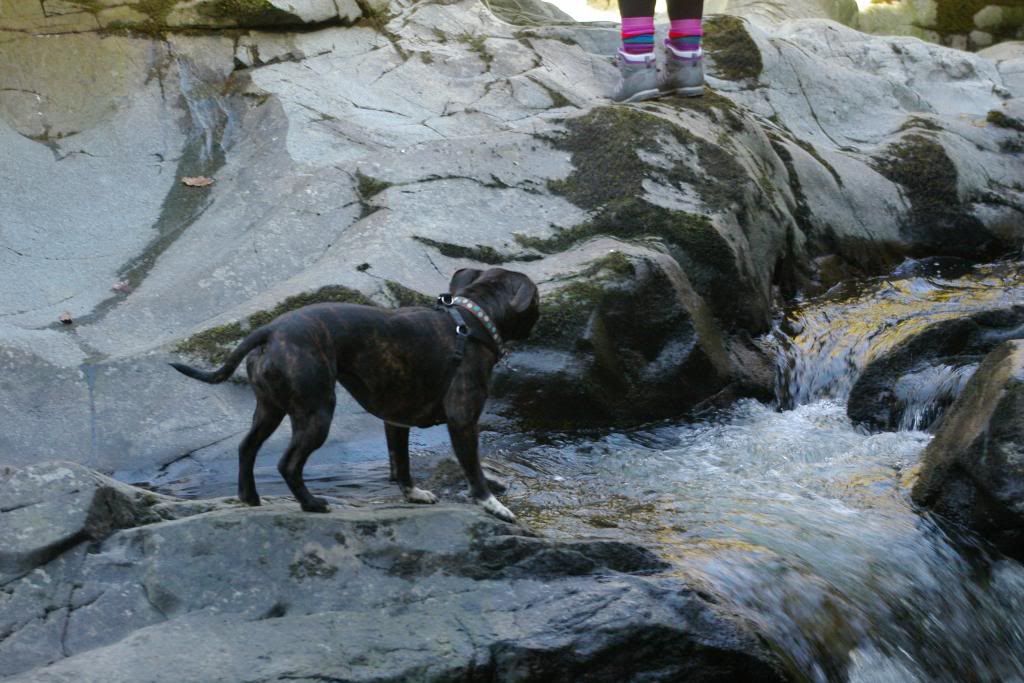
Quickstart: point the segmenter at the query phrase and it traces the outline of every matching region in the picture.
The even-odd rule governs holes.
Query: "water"
[[[929,435],[919,432],[868,434],[851,426],[842,403],[822,400],[783,413],[753,401],[743,402],[709,422],[696,425],[672,425],[585,441],[571,440],[509,454],[521,482],[505,498],[531,523],[556,536],[594,535],[635,540],[654,547],[686,577],[733,605],[769,637],[799,677],[815,681],[1024,681],[1024,569],[1018,563],[989,557],[983,547],[969,539],[950,540],[929,518],[918,515],[909,503],[907,486]]]
[[[931,436],[925,432],[960,392],[978,365],[941,363],[915,369],[895,383],[894,394],[904,407],[900,431],[872,434],[851,424],[844,403],[864,366],[937,322],[1024,303],[1024,283],[1019,264],[1009,263],[977,267],[909,263],[892,275],[843,286],[791,309],[774,332],[779,355],[779,409],[747,400],[701,424],[670,424],[588,440],[573,438],[506,452],[521,483],[507,495],[513,509],[549,534],[570,537],[584,534],[634,540],[655,547],[687,580],[694,581],[747,617],[772,641],[796,678],[813,681],[898,682],[1024,682],[1024,566],[992,553],[984,543],[967,535],[951,539],[929,515],[917,512],[908,498],[920,457]]]
[[[779,347],[779,400],[785,408],[822,398],[846,400],[859,373],[866,365],[933,324],[979,313],[1024,304],[1024,271],[1019,263],[999,263],[970,268],[913,262],[898,269],[894,275],[840,285],[822,297],[796,305],[779,323],[775,339]],[[948,367],[918,380],[928,379],[935,385],[934,392],[957,390],[971,373],[963,367]],[[906,398],[926,401],[930,398],[919,389],[905,388]],[[928,408],[919,403],[908,410],[922,412]]]
[[[916,370],[897,383],[895,393],[907,404],[902,431],[873,433],[854,426],[846,416],[846,395],[864,365],[931,323],[1020,302],[1024,284],[1017,264],[1003,264],[947,274],[914,271],[844,287],[793,309],[779,325],[780,408],[746,400],[698,424],[666,423],[596,436],[490,436],[483,447],[512,482],[504,501],[524,522],[552,537],[592,536],[637,542],[652,548],[671,563],[673,572],[747,618],[772,644],[795,679],[818,682],[891,683],[1024,683],[1024,568],[968,535],[952,538],[930,516],[915,510],[908,498],[921,455],[932,436],[923,430],[961,390],[975,366],[946,364]],[[382,438],[374,431],[373,444],[356,439],[344,449],[329,444],[309,476],[317,492],[372,501],[398,501],[398,490],[386,482],[387,462]],[[157,488],[184,495],[228,494],[233,490],[234,458],[196,454],[154,478]],[[414,441],[414,470],[448,452],[443,432],[435,430]],[[284,493],[270,460],[259,476],[262,493]],[[439,494],[451,499],[461,483]]]

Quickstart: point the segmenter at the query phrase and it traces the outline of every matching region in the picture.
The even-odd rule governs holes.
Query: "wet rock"
[[[935,429],[947,409],[956,399],[986,354],[1006,340],[1024,338],[1024,305],[931,324],[874,360],[864,369],[850,392],[847,411],[852,421],[875,429]]]
[[[989,540],[1005,553],[1018,559],[1024,559],[1024,424],[1024,341],[1011,341],[1000,346],[988,355],[950,411],[936,435],[925,451],[920,476],[911,493],[916,503],[959,525],[970,529]]]
[[[768,380],[761,393],[771,393],[770,375],[756,377],[757,362],[739,362],[730,352],[735,342],[729,339],[676,261],[662,253],[611,251],[542,294],[542,314],[530,342],[496,370],[493,395],[502,404],[497,411],[532,427],[565,427],[633,423],[647,419],[678,415],[734,384],[742,384],[748,396],[758,383]]]
[[[537,537],[521,527],[504,524],[469,506],[342,508],[325,515],[303,514],[294,504],[269,500],[260,510],[223,502],[204,512],[191,505],[164,501],[159,506],[165,519],[136,519],[136,527],[94,534],[86,544],[70,547],[22,578],[4,583],[0,673],[15,681],[145,680],[167,681],[187,679],[276,680],[287,678],[474,680],[636,679],[654,680],[783,681],[774,657],[742,621],[704,600],[683,582],[658,574],[667,566],[650,552],[630,544],[608,541],[556,542]],[[12,473],[18,481],[38,478],[56,466]],[[27,530],[16,517],[3,527],[17,534]]]

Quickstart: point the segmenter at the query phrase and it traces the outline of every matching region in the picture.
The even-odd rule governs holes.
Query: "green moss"
[[[580,331],[587,322],[593,310],[603,300],[610,286],[617,282],[634,276],[635,268],[627,255],[616,252],[592,262],[576,276],[572,282],[542,297],[540,303],[540,316],[527,344],[535,343],[550,347],[557,347],[573,343],[579,336]]]
[[[396,307],[429,306],[433,305],[435,301],[435,297],[429,296],[407,287],[395,281],[387,280],[385,285],[394,302]]]
[[[358,170],[356,173],[357,191],[363,200],[369,199],[392,186],[392,183],[367,176]]]
[[[991,242],[988,232],[980,222],[959,199],[957,169],[943,147],[935,138],[922,134],[908,134],[888,147],[884,156],[875,160],[875,169],[884,176],[902,187],[911,205],[910,216],[904,228],[905,237],[913,243],[918,253],[924,247],[934,254],[954,254],[965,257],[996,255],[991,250],[997,246]]]
[[[542,256],[534,254],[506,254],[498,251],[492,247],[478,244],[474,247],[468,247],[451,243],[438,241],[420,236],[412,236],[415,240],[425,245],[436,249],[443,255],[450,258],[464,258],[491,265],[496,265],[516,261],[528,261],[539,260]]]
[[[386,25],[395,17],[387,5],[372,5],[366,2],[361,2],[357,1],[362,14],[357,24],[369,27],[384,34]]]
[[[989,123],[999,127],[1015,130],[1020,132],[1024,132],[1024,123],[1019,119],[1013,118],[998,110],[993,110],[988,112],[986,119]]]
[[[205,0],[195,8],[200,14],[211,18],[225,20],[233,20],[243,26],[264,26],[291,25],[303,23],[297,17],[276,7],[267,0]],[[144,1],[161,2],[166,0],[146,0]]]
[[[221,364],[237,343],[253,330],[270,322],[281,314],[315,303],[331,302],[342,303],[355,303],[374,306],[375,304],[359,291],[343,286],[326,286],[312,292],[308,292],[289,297],[270,310],[256,312],[243,321],[230,323],[205,330],[176,344],[175,351],[201,357],[214,364]]]
[[[475,34],[467,32],[456,36],[456,40],[465,44],[474,52],[478,54],[488,70],[494,58],[486,48],[486,36],[479,34]]]
[[[987,5],[1000,4],[995,0],[939,0],[936,4],[936,22],[933,28],[943,34],[958,33],[968,33],[975,29],[973,18],[975,14]]]
[[[762,72],[763,66],[760,50],[749,34],[743,21],[736,16],[718,15],[705,19],[703,25],[703,46],[713,60],[716,76],[728,80],[757,79]]]
[[[630,107],[604,107],[566,121],[567,133],[551,141],[555,147],[571,152],[574,171],[567,178],[548,182],[549,189],[594,214],[590,221],[562,230],[549,238],[515,237],[522,246],[544,253],[562,252],[582,241],[601,235],[637,240],[655,238],[663,241],[688,275],[698,292],[713,304],[718,313],[728,315],[740,309],[735,292],[740,278],[733,250],[706,215],[670,210],[644,200],[643,182],[649,178],[670,187],[691,187],[711,210],[723,211],[735,206],[737,191],[751,180],[729,152],[655,115]],[[639,157],[638,150],[656,153],[672,142],[696,153],[670,168],[650,166]],[[704,172],[689,163],[695,156]]]
[[[702,112],[708,117],[725,124],[729,130],[735,133],[743,132],[745,126],[737,105],[730,99],[717,93],[706,86],[702,97],[678,97],[665,100],[665,103],[677,109],[684,109]]]
[[[919,116],[908,116],[906,121],[901,126],[899,130],[901,132],[912,130],[922,130],[936,132],[943,130],[942,126],[932,119]]]

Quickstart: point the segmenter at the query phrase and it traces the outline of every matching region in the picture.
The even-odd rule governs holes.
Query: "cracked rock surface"
[[[746,625],[677,579],[660,573],[667,566],[643,547],[609,541],[554,542],[465,506],[345,507],[324,515],[302,514],[294,503],[271,500],[257,510],[224,501],[184,502],[125,486],[72,463],[57,462],[0,472],[0,499],[26,506],[0,510],[0,558],[0,675],[11,681],[104,681],[449,680],[642,680],[783,681],[774,657]],[[57,535],[74,539],[53,553],[32,552],[24,538],[35,538],[36,549]],[[34,509],[67,508],[66,516],[28,512]]]
[[[0,31],[0,180],[0,374],[0,454],[9,465],[65,458],[121,476],[150,472],[195,451],[228,458],[253,409],[248,388],[231,383],[213,389],[171,373],[165,362],[188,355],[208,366],[260,316],[293,297],[321,293],[395,307],[441,292],[456,268],[498,264],[525,272],[541,285],[544,318],[565,324],[521,347],[501,370],[490,425],[562,426],[577,420],[580,405],[597,406],[600,423],[625,424],[679,414],[704,402],[767,394],[772,387],[759,337],[770,329],[773,306],[789,295],[822,291],[844,277],[884,272],[905,257],[952,253],[980,261],[1019,249],[1024,215],[1020,79],[1012,51],[986,58],[900,37],[867,36],[827,20],[808,19],[758,26],[728,15],[708,18],[709,91],[702,97],[613,107],[615,26],[566,23],[544,4],[530,26],[510,24],[476,1],[364,3],[362,20],[336,3],[292,3],[298,24],[171,22],[176,13],[203,3],[167,3],[154,30],[57,29],[59,24],[137,6],[47,1],[42,20],[26,4],[4,0]],[[328,446],[380,429],[342,395]],[[622,335],[608,330],[638,329],[630,316],[653,286],[662,298],[649,334]],[[215,183],[200,189],[181,184],[187,176],[210,176]],[[530,2],[497,4],[494,11],[528,13]],[[561,386],[576,388],[580,402],[553,400]]]

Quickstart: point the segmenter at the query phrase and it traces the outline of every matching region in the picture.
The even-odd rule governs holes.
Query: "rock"
[[[225,33],[214,23],[152,33],[85,30],[84,20],[127,5],[59,2],[48,18],[21,3],[1,18],[0,63],[18,64],[0,77],[0,182],[12,192],[0,206],[5,248],[0,253],[0,368],[9,381],[0,393],[0,449],[9,464],[68,457],[107,472],[152,471],[198,449],[229,448],[251,419],[252,394],[239,385],[208,387],[169,374],[166,363],[188,353],[209,364],[255,322],[288,303],[340,291],[383,306],[415,302],[441,291],[456,268],[499,264],[528,273],[549,293],[578,280],[612,247],[649,264],[670,256],[689,284],[725,350],[712,365],[693,363],[686,396],[614,414],[640,422],[729,390],[761,395],[763,368],[752,339],[770,330],[773,307],[784,297],[827,289],[838,277],[886,272],[906,256],[950,252],[977,261],[1017,249],[1021,239],[1020,132],[987,120],[992,110],[1016,121],[1009,59],[997,62],[904,38],[874,38],[820,19],[759,26],[730,16],[708,18],[709,90],[703,98],[671,99],[630,107],[610,106],[618,31],[607,25],[518,26],[499,19],[480,2],[364,4],[369,14],[350,27],[343,18],[320,21],[328,5],[296,3],[291,25]],[[589,352],[534,345],[519,358],[557,374],[593,366]],[[637,362],[622,377],[641,377],[650,342],[632,338],[614,349]],[[341,437],[361,417],[357,403],[341,395],[334,432]],[[585,386],[588,405],[607,405],[606,383]],[[67,35],[40,28],[75,18],[79,28]],[[185,175],[214,178],[209,188],[184,188]],[[174,3],[161,26],[201,3]],[[53,321],[66,310],[76,323],[63,329]],[[113,282],[127,282],[130,292],[110,291]]]
[[[925,450],[920,476],[912,491],[914,501],[944,518],[972,530],[990,541],[1006,554],[1019,560],[1024,559],[1024,429],[1021,417],[1024,413],[1024,341],[1010,341],[998,347],[987,356],[949,413],[935,437]]]
[[[52,560],[67,550],[87,541],[102,539],[117,529],[130,527],[158,520],[159,516],[151,509],[162,497],[130,487],[70,462],[51,462],[19,469],[0,468],[0,520],[5,531],[0,548],[0,584],[4,584]]]
[[[347,25],[360,18],[362,13],[355,0],[198,0],[163,0],[156,2],[113,0],[44,0],[33,7],[18,0],[5,0],[0,6],[0,30],[48,34],[99,31],[138,31],[152,34],[172,30],[201,30],[213,28],[298,28],[308,25]]]
[[[1024,305],[1006,309],[989,311],[971,316],[951,319],[929,325],[871,362],[862,372],[850,392],[847,413],[853,422],[880,430],[913,429],[936,429],[946,410],[957,398],[981,361],[990,351],[1006,340],[1024,338]]]
[[[1021,37],[1019,33],[1024,22],[1024,10],[1012,2],[996,0],[989,4],[981,0],[966,3],[959,0],[895,0],[887,3],[872,3],[861,12],[853,24],[862,30],[883,34],[901,34],[912,35],[960,49],[977,49],[991,45],[992,41],[1003,41]]]
[[[503,404],[496,411],[529,427],[561,428],[635,423],[641,420],[679,415],[732,384],[743,385],[747,395],[761,381],[760,395],[772,394],[771,374],[755,378],[756,363],[742,363],[730,354],[731,346],[740,344],[729,340],[676,261],[663,254],[633,251],[621,243],[590,263],[583,271],[543,293],[541,317],[530,341],[495,372],[493,395]]]
[[[680,580],[660,574],[667,566],[650,552],[631,544],[608,541],[556,542],[533,536],[527,529],[498,522],[475,507],[438,505],[337,508],[327,515],[302,514],[294,503],[270,500],[259,510],[222,502],[203,512],[190,504],[164,500],[158,506],[161,518],[134,519],[139,526],[115,531],[121,516],[112,511],[103,528],[78,545],[68,544],[27,575],[2,585],[0,673],[13,681],[145,680],[149,681],[323,679],[524,680],[643,678],[647,680],[784,681],[775,658],[742,621],[704,599]],[[59,463],[14,471],[0,483],[0,499],[7,500],[8,488],[59,505],[65,497],[44,478],[65,468]],[[18,537],[30,530],[16,515],[4,513],[4,527]]]

